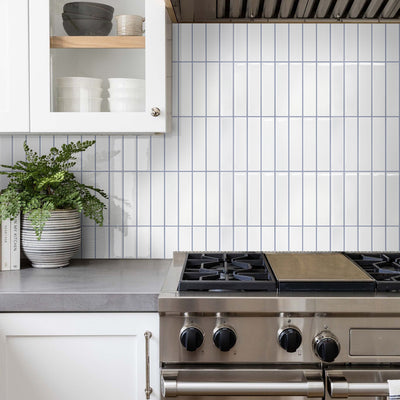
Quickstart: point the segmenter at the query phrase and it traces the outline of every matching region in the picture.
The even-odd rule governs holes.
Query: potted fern
[[[7,188],[0,192],[0,220],[13,219],[22,212],[22,228],[21,232],[22,248],[34,267],[47,268],[67,266],[74,254],[78,251],[81,241],[81,235],[80,212],[92,219],[101,226],[103,222],[103,212],[106,206],[99,198],[108,198],[103,190],[77,182],[75,175],[69,171],[76,163],[76,155],[84,151],[93,145],[96,141],[85,141],[75,143],[63,144],[60,149],[53,147],[47,155],[40,155],[24,143],[24,148],[26,160],[17,162],[13,165],[1,165],[7,171],[0,171],[1,175],[5,175],[10,179]]]

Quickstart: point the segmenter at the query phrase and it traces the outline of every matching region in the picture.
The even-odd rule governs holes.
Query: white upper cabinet
[[[63,25],[63,6],[69,0],[4,0],[2,9],[4,18],[0,28],[0,49],[4,62],[0,63],[0,132],[65,133],[165,133],[168,129],[170,68],[167,64],[170,60],[170,22],[166,15],[164,0],[104,0],[104,3],[114,7],[113,26],[109,35],[101,36],[68,36]],[[143,36],[117,36],[116,16],[125,14],[145,17]],[[69,90],[59,89],[60,81],[63,77],[97,78],[98,89],[89,92],[77,88]],[[125,90],[132,81],[122,83],[122,89],[114,90],[109,100],[109,78],[135,79],[141,88],[136,87],[132,90]]]
[[[0,9],[2,17],[2,21],[0,25],[0,125],[0,132],[29,132],[29,68],[28,64],[29,60],[28,37],[28,0],[2,0]]]

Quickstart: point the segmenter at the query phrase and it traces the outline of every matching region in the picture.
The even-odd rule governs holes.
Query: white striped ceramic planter
[[[79,250],[81,243],[81,232],[80,213],[76,210],[56,210],[51,212],[51,216],[46,223],[40,240],[37,239],[35,232],[31,224],[25,214],[22,219],[22,229],[21,234],[22,248],[26,256],[31,262],[33,267],[40,268],[55,268],[68,266],[73,255]]]

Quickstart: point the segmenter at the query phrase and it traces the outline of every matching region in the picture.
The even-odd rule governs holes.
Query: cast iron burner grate
[[[201,291],[276,291],[276,283],[267,261],[262,253],[254,252],[245,252],[243,253],[189,253],[182,273],[178,288],[179,291],[190,291],[194,290]]]
[[[376,282],[376,288],[378,292],[391,291],[400,291],[400,253],[345,253],[348,257],[370,275]]]

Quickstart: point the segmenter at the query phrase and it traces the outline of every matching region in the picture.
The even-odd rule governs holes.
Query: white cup
[[[120,15],[116,16],[117,26],[117,35],[122,36],[141,36],[145,32],[143,28],[143,23],[146,19],[138,15]]]

